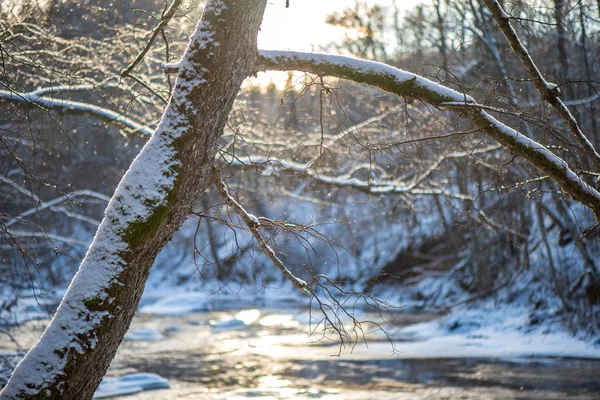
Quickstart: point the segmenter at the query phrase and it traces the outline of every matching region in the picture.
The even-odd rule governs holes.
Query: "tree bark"
[[[565,30],[563,20],[565,16],[565,7],[564,0],[554,0],[554,16],[556,25],[557,45],[560,65],[561,63],[561,69],[558,74],[561,79],[561,83],[567,82],[570,76],[569,67],[569,59],[567,51],[567,33]]]
[[[600,221],[600,194],[586,183],[562,160],[545,147],[497,121],[470,97],[415,75],[378,63],[344,57],[292,52],[262,52],[257,56],[256,38],[267,0],[208,0],[202,17],[178,67],[179,73],[172,97],[154,134],[123,178],[110,202],[95,238],[52,321],[39,341],[18,366],[0,396],[0,400],[17,399],[90,399],[106,371],[133,317],[151,266],[157,254],[185,220],[200,192],[214,182],[213,164],[219,139],[242,81],[250,74],[260,70],[298,70],[348,79],[371,85],[403,97],[422,100],[436,107],[455,111],[512,152],[526,159],[560,185],[565,192],[591,209]],[[250,226],[255,222],[247,215]]]
[[[93,242],[53,319],[41,338],[16,368],[9,382],[0,394],[0,399],[50,399],[73,400],[90,399],[109,366],[132,320],[151,266],[158,252],[185,220],[199,194],[213,182],[212,168],[217,146],[235,97],[243,80],[251,73],[256,55],[256,38],[267,0],[214,0],[207,2],[201,19],[180,63],[177,81],[172,97],[154,134],[133,163],[116,190]]]

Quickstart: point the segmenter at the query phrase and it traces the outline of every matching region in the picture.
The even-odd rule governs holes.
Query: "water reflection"
[[[458,359],[406,359],[401,355],[390,356],[391,348],[386,354],[363,346],[356,347],[353,353],[343,352],[341,357],[330,357],[337,352],[337,343],[314,342],[307,334],[308,326],[304,309],[288,311],[251,309],[242,311],[200,313],[176,317],[156,317],[145,315],[137,316],[131,329],[152,329],[161,333],[165,339],[153,342],[124,341],[107,375],[118,376],[139,371],[159,374],[170,381],[171,389],[141,393],[120,399],[299,399],[455,399],[600,399],[600,362],[595,360],[518,358],[509,360],[464,358]],[[212,329],[210,321],[243,321],[244,329]],[[420,321],[424,317],[404,314],[397,317],[401,325]],[[20,338],[31,336],[31,344],[39,333],[32,334],[33,325],[18,328]]]
[[[600,362],[589,360],[518,359],[514,360],[480,359],[404,359],[400,356],[390,357],[391,347],[386,355],[363,346],[356,347],[353,353],[344,352],[340,358],[330,356],[337,353],[337,343],[317,342],[308,336],[307,318],[304,310],[285,311],[252,309],[239,312],[219,312],[176,318],[138,318],[135,323],[145,327],[178,324],[181,330],[167,334],[165,341],[157,343],[144,343],[145,348],[135,347],[135,343],[124,343],[109,373],[117,374],[132,370],[158,373],[173,382],[170,391],[138,394],[134,398],[143,399],[174,399],[183,397],[193,399],[378,399],[433,399],[454,398],[477,399],[598,399],[600,394]],[[201,321],[240,319],[247,325],[245,329],[216,332]],[[400,315],[399,324],[421,321],[423,316]]]
[[[260,310],[256,309],[251,309],[247,310],[243,310],[237,313],[235,317],[237,319],[238,319],[242,321],[247,325],[249,325],[253,323],[260,318],[261,313]]]
[[[274,327],[291,328],[295,328],[299,327],[300,323],[299,321],[295,320],[293,315],[285,314],[273,314],[264,317],[260,319],[259,324],[265,327]]]

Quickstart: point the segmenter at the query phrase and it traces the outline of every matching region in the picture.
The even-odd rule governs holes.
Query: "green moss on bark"
[[[103,302],[103,301],[100,297],[96,296],[95,297],[89,298],[83,300],[84,305],[91,311],[95,311],[100,309]]]
[[[139,247],[150,238],[154,236],[165,219],[169,211],[177,199],[177,195],[181,181],[180,176],[180,167],[173,167],[164,175],[174,176],[174,182],[173,187],[168,190],[166,197],[166,203],[162,204],[154,204],[157,202],[150,199],[144,201],[146,205],[153,209],[150,214],[145,220],[130,223],[122,234],[122,238],[129,246],[128,251]]]

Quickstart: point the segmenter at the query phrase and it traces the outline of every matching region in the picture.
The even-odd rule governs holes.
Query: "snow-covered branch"
[[[259,50],[259,60],[256,65],[256,72],[271,70],[297,70],[324,76],[333,76],[376,87],[404,98],[421,100],[432,105],[437,106],[445,102],[458,102],[475,103],[472,97],[441,85],[415,74],[395,68],[389,65],[373,61],[359,59],[351,57],[309,52]]]
[[[565,101],[562,103],[566,106],[580,106],[595,102],[596,101],[600,100],[600,93],[597,93],[593,95],[586,98],[569,100],[570,101]]]
[[[89,190],[78,190],[63,195],[49,201],[41,202],[34,207],[22,212],[18,215],[14,217],[5,224],[6,227],[9,227],[20,221],[24,218],[30,215],[48,208],[55,212],[61,212],[70,217],[84,221],[96,226],[98,226],[101,222],[77,213],[74,213],[62,206],[56,206],[59,204],[76,197],[93,197],[107,203],[111,200],[109,197],[97,192]],[[35,195],[31,192],[32,198]]]
[[[61,212],[72,218],[76,219],[98,226],[100,222],[86,216],[73,212],[62,206],[58,206],[56,205],[75,197],[82,197],[95,198],[104,202],[110,201],[109,197],[101,193],[90,190],[79,190],[68,193],[51,200],[43,202],[36,194],[4,176],[0,175],[0,181],[6,183],[14,188],[37,203],[36,206],[25,211],[7,221],[5,225],[7,228],[22,220],[25,217],[41,210],[48,208],[55,212]]]
[[[133,88],[121,82],[112,83],[108,82],[102,82],[95,84],[63,85],[51,86],[39,88],[33,91],[29,92],[29,94],[37,96],[45,96],[62,93],[94,92],[100,89],[105,90],[117,90],[122,92],[129,93],[136,98],[143,98],[143,101],[150,102],[149,97],[143,95],[134,90]]]
[[[13,238],[41,238],[50,240],[54,242],[60,242],[71,245],[84,246],[84,247],[89,245],[89,243],[68,237],[63,236],[50,233],[46,232],[36,232],[17,230],[7,231],[6,232],[9,236]]]
[[[15,102],[25,104],[32,104],[44,108],[57,110],[63,112],[77,114],[88,114],[105,121],[119,125],[132,130],[135,133],[144,136],[151,136],[154,130],[146,125],[141,124],[122,114],[105,108],[82,102],[62,99],[58,98],[46,97],[46,95],[56,93],[60,91],[65,91],[67,87],[53,87],[45,89],[40,89],[30,92],[22,92],[7,90],[0,90],[0,99],[11,102]]]
[[[496,150],[498,146],[492,146],[465,152],[461,151],[441,155],[423,172],[415,176],[408,182],[395,179],[390,179],[382,168],[375,164],[360,164],[354,167],[348,172],[335,175],[331,173],[324,173],[315,169],[313,162],[301,163],[277,157],[254,154],[245,156],[233,156],[225,154],[221,157],[225,163],[235,167],[240,167],[259,164],[267,166],[266,173],[275,174],[282,170],[306,176],[317,182],[333,186],[352,188],[373,194],[410,194],[423,196],[432,195],[442,195],[463,200],[468,199],[466,195],[432,187],[430,181],[428,188],[419,188],[419,184],[423,183],[439,166],[445,159],[470,157],[474,155]],[[354,175],[361,169],[380,172],[380,176],[376,179],[367,180],[359,179]]]
[[[298,70],[324,76],[332,76],[370,85],[405,98],[417,99],[442,109],[448,109],[467,119],[484,133],[496,140],[514,154],[522,157],[561,186],[562,190],[581,203],[592,209],[598,220],[600,220],[600,193],[586,183],[574,172],[569,167],[567,163],[544,146],[502,123],[480,108],[473,98],[411,73],[381,63],[349,57],[314,53],[260,50],[256,71],[279,70]]]
[[[201,19],[185,51],[171,99],[157,127],[122,179],[106,209],[104,218],[89,249],[53,318],[40,339],[16,368],[7,384],[0,393],[1,399],[91,399],[130,324],[142,294],[144,285],[157,254],[184,222],[201,192],[214,183],[212,171],[217,145],[242,82],[252,72],[258,32],[267,0],[214,0],[206,2]],[[84,104],[19,93],[3,91],[0,96],[13,101],[35,103],[40,106],[88,112],[151,135],[152,130],[114,113]]]

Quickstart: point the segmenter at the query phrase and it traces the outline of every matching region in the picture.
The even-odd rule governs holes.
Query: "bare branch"
[[[164,11],[159,24],[153,29],[152,34],[150,38],[144,47],[140,52],[134,61],[130,63],[127,67],[120,72],[120,77],[125,77],[129,76],[131,72],[139,62],[141,62],[158,36],[170,21],[181,4],[182,0],[173,0],[173,3]]]
[[[517,55],[537,90],[545,101],[552,105],[569,128],[571,134],[577,141],[587,156],[591,158],[597,169],[600,169],[600,155],[596,150],[580,128],[576,120],[569,110],[560,98],[560,91],[556,85],[545,80],[541,73],[515,31],[510,22],[510,17],[504,10],[497,0],[483,0],[489,9],[512,49],[515,55]]]
[[[217,176],[215,183],[218,192],[225,203],[232,208],[245,223],[252,234],[259,244],[264,254],[271,259],[271,260],[284,276],[289,280],[300,290],[306,294],[312,294],[312,291],[307,283],[303,280],[295,276],[287,269],[283,263],[277,256],[273,250],[266,242],[259,231],[261,224],[260,220],[254,215],[249,213],[230,195],[224,182]]]

